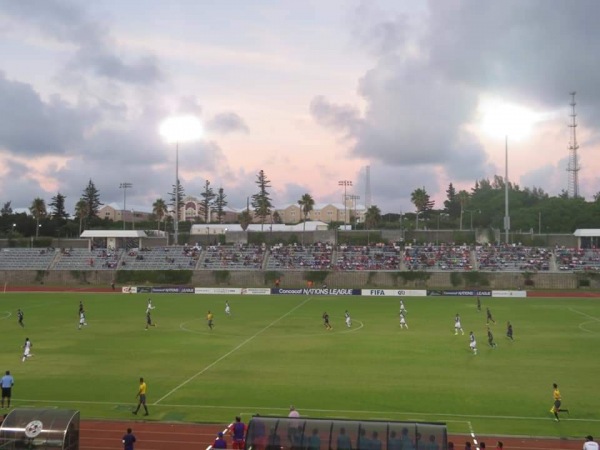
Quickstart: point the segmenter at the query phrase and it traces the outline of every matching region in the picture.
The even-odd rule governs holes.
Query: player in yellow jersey
[[[561,404],[562,400],[560,392],[556,383],[554,383],[553,386],[553,394],[554,404],[550,411],[550,412],[554,414],[555,418],[555,421],[559,421],[558,411],[559,412],[567,412],[568,415],[570,410],[566,409],[561,409]]]
[[[206,317],[208,327],[212,330],[214,326],[213,321],[213,317],[214,317],[213,313],[209,310]]]
[[[147,416],[149,415],[148,409],[146,405],[146,398],[147,386],[143,378],[140,378],[139,390],[136,396],[139,400],[136,410],[132,412],[136,416],[141,406],[143,406],[145,413],[144,415]]]

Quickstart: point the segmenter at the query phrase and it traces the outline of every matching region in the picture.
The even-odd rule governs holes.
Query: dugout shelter
[[[28,449],[33,448],[41,450],[79,450],[80,412],[75,410],[59,409],[18,408],[11,411],[6,417],[0,426],[0,449],[7,450]]]
[[[337,450],[410,450],[426,449],[447,450],[447,429],[445,423],[402,422],[363,420],[299,418],[262,416],[256,415],[249,421],[244,450],[320,450],[324,449]]]

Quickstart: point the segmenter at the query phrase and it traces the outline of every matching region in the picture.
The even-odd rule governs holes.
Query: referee
[[[14,384],[14,379],[7,369],[4,376],[0,379],[0,384],[2,392],[1,405],[4,409],[5,399],[7,400],[7,406],[10,410],[11,396],[12,387]]]

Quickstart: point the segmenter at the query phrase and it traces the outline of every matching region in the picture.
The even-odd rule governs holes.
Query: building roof
[[[259,231],[268,232],[272,231],[281,232],[287,232],[302,231],[306,229],[306,231],[324,230],[328,230],[328,224],[320,221],[307,221],[305,229],[303,223],[291,225],[265,223],[264,225],[253,223],[248,226],[247,231]],[[224,234],[228,232],[239,232],[243,230],[240,224],[195,224],[191,226],[190,234],[195,235],[212,234]]]
[[[143,238],[148,237],[144,230],[85,230],[81,235],[82,238]]]
[[[600,237],[600,229],[577,229],[574,233],[573,235],[577,237]]]

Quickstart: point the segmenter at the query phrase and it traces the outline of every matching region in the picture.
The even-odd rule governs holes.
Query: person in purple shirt
[[[230,431],[232,435],[232,448],[235,449],[240,449],[240,450],[244,448],[245,428],[245,424],[241,421],[241,417],[237,416],[234,423],[230,427]]]
[[[123,436],[122,441],[124,448],[124,450],[134,450],[134,443],[136,442],[136,438],[133,434],[131,428],[127,428],[127,433]]]
[[[223,437],[223,432],[219,432],[212,446],[213,448],[218,449],[225,449],[227,448],[227,444],[224,438]]]

